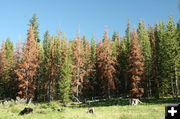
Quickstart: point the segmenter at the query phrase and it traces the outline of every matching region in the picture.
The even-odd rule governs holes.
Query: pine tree
[[[175,64],[175,75],[176,89],[176,98],[178,98],[179,92],[179,86],[180,72],[180,18],[177,24],[176,33],[175,39],[176,37],[176,49]]]
[[[72,48],[74,56],[73,61],[73,73],[72,84],[71,84],[74,95],[74,97],[75,95],[77,99],[78,98],[82,95],[82,91],[83,85],[81,84],[83,84],[85,72],[84,67],[84,57],[85,55],[84,50],[83,43],[80,37],[80,28],[79,28],[77,36],[77,37],[78,38],[73,40],[73,44]]]
[[[84,64],[84,69],[85,71],[83,85],[83,95],[84,97],[88,97],[93,95],[93,84],[92,84],[94,79],[93,78],[92,76],[93,72],[93,68],[95,68],[95,67],[92,61],[91,60],[91,49],[89,41],[87,41],[86,44],[84,53],[85,51]]]
[[[113,34],[112,41],[113,41],[117,40],[118,36],[115,30]]]
[[[70,86],[72,77],[72,58],[71,60],[72,56],[71,58],[72,52],[72,50],[70,46],[69,45],[66,51],[66,44],[65,44],[63,52],[64,52],[65,55],[66,53],[65,60],[65,61],[62,67],[62,78],[59,82],[59,88],[60,92],[59,96],[63,103],[65,104],[69,101],[71,94],[71,90]]]
[[[5,44],[6,53],[7,65],[7,77],[6,90],[7,88],[5,95],[6,93],[6,97],[12,97],[15,95],[12,93],[9,92],[13,92],[13,85],[15,80],[14,79],[15,74],[14,71],[15,67],[14,56],[14,50],[13,43],[11,42],[9,37],[8,37]]]
[[[127,41],[123,36],[121,39],[121,43],[119,47],[119,52],[118,61],[120,65],[120,73],[119,78],[121,82],[121,91],[123,94],[127,95],[128,91],[127,93],[128,87],[128,82],[127,75],[128,59],[128,55],[129,57],[128,50]]]
[[[155,29],[157,33],[158,29],[158,25],[157,24],[154,30],[149,24],[149,32],[148,30],[150,41],[151,41],[152,57],[152,70],[153,68],[152,73],[152,92],[153,96],[156,96],[154,97],[159,98],[159,94],[160,92],[159,87],[160,89],[159,85],[158,72],[158,62],[157,57],[158,59],[157,54],[157,47],[156,49],[157,45],[157,39],[155,37],[155,31],[154,33]]]
[[[128,57],[131,51],[131,38],[130,25],[130,20],[128,18],[128,22],[126,31],[126,35],[125,35],[127,43],[126,41],[127,46],[126,44],[127,47],[127,49],[128,55],[127,53]]]
[[[144,93],[144,89],[143,85],[144,81],[144,60],[145,62],[143,55],[142,55],[140,46],[138,42],[136,30],[135,32],[135,28],[134,27],[133,34],[133,38],[132,43],[131,54],[128,60],[129,64],[129,68],[128,72],[130,80],[130,97],[133,98],[138,98],[142,97],[142,96]]]
[[[47,60],[49,60],[48,63],[48,68],[49,66],[48,71],[48,80],[46,82],[47,95],[47,99],[50,103],[51,100],[53,100],[55,93],[55,85],[56,73],[56,69],[57,65],[56,60],[55,49],[56,51],[55,46],[55,39],[53,34],[52,38],[53,36],[51,43],[51,47],[50,58]]]
[[[5,44],[5,48],[7,52],[6,53],[6,57],[8,61],[8,66],[9,64],[8,68],[10,68],[10,65],[13,64],[14,58],[14,47],[12,42],[11,42],[9,37],[8,37]]]
[[[116,31],[115,31],[113,35],[112,44],[112,53],[116,58],[117,54],[117,48],[118,44],[116,43],[118,43]]]
[[[115,83],[119,81],[118,80],[115,74],[116,74],[116,72],[115,67],[114,67],[117,62],[116,61],[116,57],[113,57],[112,52],[112,44],[110,43],[110,39],[108,39],[107,32],[107,30],[106,30],[104,35],[103,44],[100,43],[98,47],[96,48],[99,48],[97,52],[97,70],[98,80],[99,80],[102,93],[102,95],[106,95],[109,99],[114,92],[115,95],[116,88]]]
[[[164,48],[165,50],[165,26],[164,22],[160,22],[158,26],[158,23],[156,24],[154,32],[156,41],[156,45],[157,59],[157,80],[159,81],[159,85],[160,89],[158,90],[162,90],[159,95],[165,96],[166,93],[167,95],[169,88],[169,82],[167,78],[166,77],[165,66],[163,66],[167,63],[165,63],[166,59],[165,56],[166,54]]]
[[[59,28],[58,30],[58,35],[55,40],[55,53],[56,59],[55,57],[56,63],[56,72],[55,83],[55,87],[56,97],[58,100],[59,96],[59,92],[60,94],[59,89],[59,83],[62,79],[62,66],[64,65],[65,59],[65,55],[67,55],[63,53],[66,53],[62,51],[65,50],[66,50],[66,44],[64,43],[65,41],[65,33],[63,38],[61,41],[61,33]]]
[[[43,73],[42,76],[43,76],[41,84],[42,85],[40,90],[42,99],[43,99],[45,100],[47,96],[46,94],[47,90],[45,89],[47,89],[46,85],[48,80],[48,74],[49,68],[48,63],[49,65],[50,60],[49,60],[51,56],[51,38],[49,33],[47,29],[44,35],[43,46],[44,55],[43,53],[44,57],[42,62],[42,66],[41,68],[43,69]]]
[[[0,94],[3,99],[6,97],[7,90],[6,86],[8,77],[6,76],[8,76],[7,69],[7,64],[8,62],[6,58],[7,56],[6,57],[6,52],[7,52],[5,48],[5,42],[3,38],[2,46],[0,54]]]
[[[35,87],[34,82],[34,78],[36,75],[36,71],[38,67],[39,62],[38,53],[37,45],[34,36],[34,32],[32,26],[33,25],[30,25],[30,29],[28,31],[28,35],[27,40],[23,48],[22,52],[23,54],[22,61],[19,65],[18,67],[20,68],[15,71],[15,72],[18,77],[17,79],[19,83],[18,85],[19,91],[18,90],[18,95],[23,98],[27,98],[27,102],[29,102],[29,99],[34,97],[34,93]]]
[[[30,25],[32,25],[34,32],[34,37],[37,43],[41,42],[40,41],[39,36],[39,22],[38,24],[37,19],[38,19],[36,13],[34,13],[33,16],[30,21]]]
[[[43,84],[44,78],[43,73],[44,75],[44,68],[43,70],[44,63],[43,65],[44,61],[43,63],[44,59],[44,51],[41,41],[40,42],[38,45],[38,49],[39,53],[38,51],[39,58],[38,56],[39,60],[39,65],[38,63],[39,67],[38,66],[37,71],[35,79],[35,83],[36,89],[34,93],[34,100],[38,100],[41,99],[42,100],[43,99],[41,91],[42,88],[43,90],[43,85],[40,84]]]
[[[164,57],[166,61],[164,63],[165,71],[167,75],[167,78],[170,79],[171,85],[171,90],[173,98],[175,96],[174,79],[175,79],[174,74],[175,64],[176,48],[175,30],[175,23],[174,23],[172,15],[169,18],[168,22],[166,27],[167,27],[166,31],[164,44],[165,48],[164,51],[165,49],[165,55]]]
[[[151,85],[152,87],[151,83],[152,67],[152,52],[150,40],[148,36],[148,33],[144,23],[140,20],[139,26],[137,30],[138,34],[138,40],[139,38],[141,48],[143,52],[142,52],[145,59],[145,75],[147,79],[146,82],[147,80],[146,84],[145,93],[147,97],[151,96],[152,95],[151,91],[152,93]]]
[[[90,69],[91,67],[90,74],[90,80],[89,78],[90,82],[90,88],[91,86],[90,90],[92,90],[89,92],[92,92],[92,96],[96,96],[97,94],[96,95],[97,90],[96,92],[97,87],[96,89],[97,85],[96,70],[96,47],[95,36],[93,32],[91,43],[91,54],[90,59],[91,65]]]

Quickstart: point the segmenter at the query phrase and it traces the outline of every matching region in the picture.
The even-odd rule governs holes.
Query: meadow
[[[135,106],[128,105],[128,99],[118,99],[118,102],[116,101],[117,99],[111,99],[102,101],[94,102],[80,103],[82,104],[74,103],[70,103],[65,107],[61,106],[63,105],[57,101],[55,101],[48,103],[40,103],[34,102],[34,103],[27,106],[33,108],[33,113],[25,115],[22,116],[18,115],[20,111],[24,109],[24,107],[28,107],[24,104],[19,104],[11,103],[7,105],[1,105],[0,108],[0,119],[164,119],[165,109],[165,104],[167,104],[180,103],[180,101],[176,99],[166,98],[163,99],[142,99],[143,104],[139,104]],[[92,107],[94,107],[96,113],[94,114],[87,113],[88,109]],[[62,109],[60,110],[62,111],[57,111],[58,108]]]

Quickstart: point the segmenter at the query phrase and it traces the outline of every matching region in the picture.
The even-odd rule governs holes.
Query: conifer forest
[[[44,38],[40,39],[39,34],[40,30],[38,26],[42,23],[39,23],[36,14],[33,15],[28,24],[27,35],[26,40],[17,38],[17,44],[14,44],[9,37],[2,39],[2,43],[0,47],[0,96],[1,100],[9,98],[15,100],[17,96],[28,100],[32,99],[34,101],[48,101],[59,100],[66,104],[71,101],[78,101],[82,102],[95,97],[109,99],[115,97],[146,99],[153,98],[162,98],[167,97],[178,98],[180,95],[180,20],[176,23],[175,23],[172,15],[169,16],[169,20],[167,22],[159,21],[155,24],[147,25],[148,23],[142,19],[136,27],[132,24],[130,20],[127,21],[127,28],[124,36],[120,36],[118,31],[114,31],[112,36],[108,36],[108,28],[106,25],[102,39],[96,39],[95,33],[92,32],[92,39],[87,39],[85,35],[81,35],[80,25],[73,31],[78,31],[76,36],[69,40],[61,28],[57,29],[58,35],[50,34],[48,30],[44,33]]]

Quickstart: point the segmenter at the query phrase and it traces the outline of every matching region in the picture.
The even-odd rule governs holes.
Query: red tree
[[[129,66],[128,75],[131,83],[130,88],[130,97],[133,98],[138,98],[142,96],[144,92],[144,83],[143,85],[144,81],[144,61],[145,61],[141,51],[140,48],[137,37],[137,34],[134,27],[133,34],[133,38],[132,43],[131,52],[130,56],[128,60],[129,62]]]
[[[36,74],[36,70],[38,66],[39,62],[38,53],[38,48],[36,42],[34,38],[34,34],[33,29],[31,24],[29,31],[28,29],[28,35],[27,40],[22,50],[22,59],[21,63],[18,64],[18,68],[20,69],[15,70],[16,75],[18,76],[17,81],[19,82],[18,87],[19,88],[18,95],[23,98],[27,98],[29,101],[29,99],[34,97],[34,93],[35,87],[34,82],[34,78]]]
[[[107,30],[106,30],[104,35],[104,39],[103,42],[100,42],[97,47],[97,73],[99,82],[100,82],[102,93],[108,96],[109,99],[111,95],[111,94],[115,92],[116,88],[115,83],[119,81],[118,80],[116,77],[116,73],[115,66],[117,63],[116,57],[112,55],[112,46],[111,41],[112,40],[108,39]]]

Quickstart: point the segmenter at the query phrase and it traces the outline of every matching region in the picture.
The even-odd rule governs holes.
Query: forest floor
[[[56,102],[46,103],[38,103],[30,104],[29,107],[33,108],[33,113],[21,116],[17,114],[27,106],[23,104],[14,104],[14,103],[2,106],[0,106],[0,119],[164,119],[165,113],[165,104],[171,104],[180,103],[180,100],[178,100],[170,98],[165,98],[163,99],[142,99],[143,104],[139,104],[135,106],[128,105],[128,99],[119,99],[119,101],[116,100],[118,99],[113,99],[97,102],[91,102],[79,104],[75,103],[62,108],[60,103]],[[87,113],[88,109],[92,107],[94,107],[96,113],[94,114]],[[57,111],[57,107],[58,109],[60,106],[61,110],[62,111]]]

